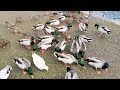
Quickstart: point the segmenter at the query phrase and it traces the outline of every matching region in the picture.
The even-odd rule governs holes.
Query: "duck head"
[[[101,26],[99,24],[95,24],[95,28],[96,26],[97,28]]]
[[[60,39],[56,38],[51,41],[54,43],[59,43],[59,40]]]
[[[102,69],[106,70],[104,71],[108,71],[108,69],[109,65],[106,61],[102,67]]]
[[[70,29],[72,26],[72,24],[70,23],[66,26]]]
[[[48,66],[45,65],[44,69],[48,72],[48,68],[49,70]]]
[[[68,71],[72,70],[69,66],[65,67],[67,68],[67,72],[70,72]]]
[[[33,48],[33,51],[40,49],[39,48],[36,44]]]
[[[34,78],[32,67],[28,67],[28,72],[31,76],[31,78]]]

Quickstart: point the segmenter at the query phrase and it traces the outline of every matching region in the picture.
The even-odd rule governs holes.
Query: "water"
[[[105,17],[110,19],[119,20],[120,20],[120,11],[93,11],[92,14],[93,16],[98,17]]]

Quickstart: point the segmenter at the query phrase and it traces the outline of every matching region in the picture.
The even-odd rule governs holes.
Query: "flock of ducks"
[[[44,54],[47,50],[48,48],[53,47],[54,47],[54,53],[53,55],[61,62],[63,62],[66,67],[66,71],[67,71],[65,75],[65,79],[79,79],[78,75],[77,74],[72,68],[67,65],[72,64],[80,65],[84,67],[86,63],[91,66],[95,67],[97,74],[99,74],[101,73],[99,69],[106,69],[104,70],[108,71],[109,64],[103,60],[99,58],[95,57],[86,57],[86,43],[90,42],[93,40],[87,36],[83,35],[77,35],[72,38],[69,34],[67,38],[60,40],[59,41],[60,35],[67,35],[67,32],[69,32],[73,26],[72,23],[68,23],[64,25],[60,26],[60,23],[65,23],[66,18],[69,18],[61,11],[58,12],[52,13],[55,15],[59,15],[59,18],[57,19],[53,19],[49,21],[48,20],[45,24],[39,23],[34,25],[31,27],[39,32],[37,33],[43,32],[47,34],[43,35],[40,35],[36,38],[32,37],[28,38],[23,38],[18,40],[18,43],[21,45],[25,46],[25,48],[30,49],[32,49],[32,57],[34,65],[40,70],[44,70],[48,71],[49,69],[44,60],[41,56],[36,54],[35,51],[38,50],[40,51],[40,54]],[[27,73],[32,77],[30,78],[34,78],[34,74],[31,66],[31,62],[25,58],[14,58],[13,61],[23,72],[23,74],[27,74]],[[9,65],[8,65],[0,71],[0,79],[7,79],[9,76],[10,72],[12,69],[13,68]],[[100,33],[99,37],[100,36],[104,34],[109,34],[112,32],[105,26],[100,26],[99,24],[95,24],[95,26]],[[87,32],[88,24],[88,22],[84,22],[84,20],[79,20],[79,30],[82,32]],[[70,49],[71,54],[66,53],[65,50],[66,46],[69,41],[73,41],[72,42]],[[88,15],[84,15],[83,18],[88,19]],[[58,37],[55,37],[56,36]]]

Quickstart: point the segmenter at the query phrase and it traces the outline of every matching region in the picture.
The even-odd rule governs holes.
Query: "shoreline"
[[[117,24],[115,25],[120,25],[120,20],[118,19],[116,19],[116,20],[105,17],[99,17],[92,15],[91,16],[93,17],[104,20],[110,22]]]

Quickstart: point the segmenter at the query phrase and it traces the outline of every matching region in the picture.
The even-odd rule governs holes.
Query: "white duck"
[[[60,53],[64,52],[65,46],[66,48],[67,41],[65,39],[60,42],[55,46],[55,50],[56,52],[60,52]]]
[[[102,73],[97,69],[106,69],[104,70],[108,71],[109,64],[103,60],[99,58],[95,57],[90,58],[89,56],[85,61],[90,65],[94,67],[95,67],[97,74],[98,74]]]
[[[67,73],[65,75],[65,79],[79,79],[77,73],[69,67],[67,67]]]
[[[67,64],[71,64],[74,63],[78,64],[78,62],[73,55],[69,54],[65,54],[64,52],[64,54],[56,52],[54,52],[54,56],[58,58],[57,59],[65,64],[66,67]]]
[[[79,25],[79,29],[83,32],[87,32],[86,28],[88,28],[88,24],[86,23],[80,22]]]
[[[33,79],[34,77],[31,65],[31,63],[28,59],[24,58],[14,58],[13,61],[17,64],[15,65],[19,65],[18,66],[21,70],[22,68],[23,74],[29,73]]]
[[[1,70],[0,71],[0,79],[8,79],[9,76],[12,69],[13,68],[9,65],[8,65]]]
[[[31,37],[31,40],[26,38],[18,40],[18,43],[25,46],[27,49],[31,49],[31,46],[35,44],[36,42],[34,39],[34,37]]]
[[[38,55],[33,51],[32,54],[33,62],[37,68],[41,70],[46,70],[47,72],[49,68],[47,67],[49,66],[46,66],[44,59]]]
[[[96,27],[98,28],[96,29],[102,33],[97,36],[100,36],[104,34],[110,34],[112,32],[105,26],[100,26],[99,24],[95,24],[95,28]]]

